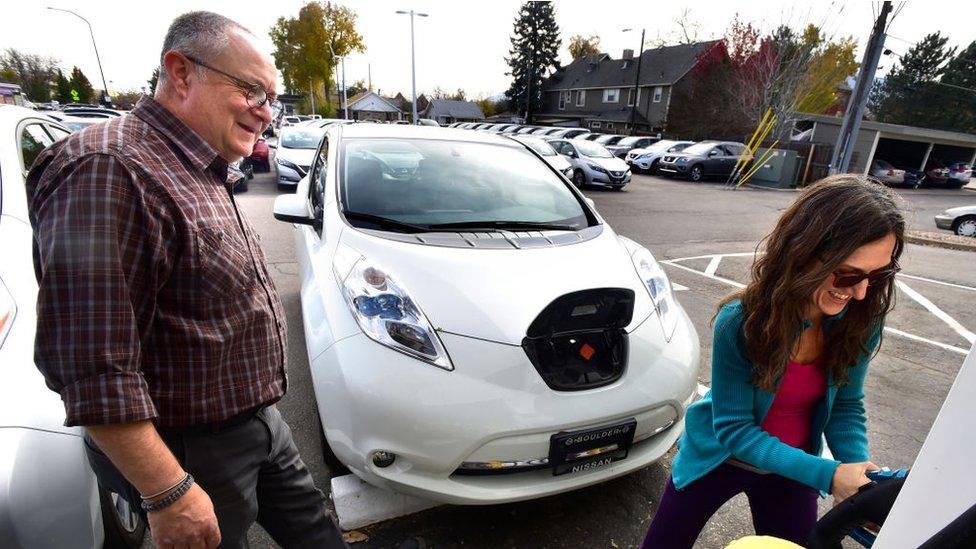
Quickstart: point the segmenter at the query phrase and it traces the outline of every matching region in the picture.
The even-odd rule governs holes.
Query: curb
[[[906,234],[905,239],[907,243],[915,244],[934,247],[964,251],[969,251],[976,252],[976,241],[972,244],[939,240],[910,234]]]
[[[754,189],[760,190],[780,192],[786,192],[797,193],[803,190],[799,188],[776,188],[763,186],[759,185],[755,185],[747,182],[744,186]]]

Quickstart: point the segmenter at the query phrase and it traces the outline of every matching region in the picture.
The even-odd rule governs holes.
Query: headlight
[[[590,169],[603,173],[607,173],[605,169],[602,167],[598,165],[590,163],[587,163],[587,165]]]
[[[676,163],[681,164],[687,163],[688,162],[688,158],[686,157],[681,157],[676,160]]]
[[[662,326],[663,332],[666,340],[670,341],[676,328],[678,319],[677,303],[674,298],[672,285],[663,269],[646,248],[640,247],[633,253],[632,258],[635,267],[651,298]]]
[[[651,154],[643,154],[638,157],[638,158],[644,160],[651,160],[651,159],[653,155]]]
[[[278,164],[296,171],[300,173],[302,170],[295,164],[287,160],[276,157],[275,161]]]
[[[337,279],[342,281],[342,293],[350,309],[364,333],[374,341],[407,355],[447,370],[453,370],[453,366],[446,351],[427,318],[406,292],[388,272],[364,258],[360,258],[345,278],[336,270]]]

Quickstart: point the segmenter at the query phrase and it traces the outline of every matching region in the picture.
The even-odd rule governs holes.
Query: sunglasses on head
[[[853,273],[835,272],[832,273],[834,277],[833,286],[839,288],[846,288],[854,286],[867,279],[870,286],[886,280],[892,277],[902,269],[894,259],[890,265],[867,273],[861,271]]]

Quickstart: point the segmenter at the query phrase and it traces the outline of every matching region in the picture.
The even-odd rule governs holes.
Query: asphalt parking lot
[[[976,253],[909,245],[903,257],[897,306],[889,319],[881,352],[872,363],[866,389],[872,459],[881,466],[910,467],[973,340],[976,329]],[[691,317],[701,338],[702,352],[699,380],[706,387],[710,381],[710,321],[719,299],[747,280],[748,267],[756,245],[796,194],[745,188],[731,192],[718,183],[697,184],[638,175],[624,192],[585,191],[616,232],[646,245],[664,265],[679,290],[678,299]],[[441,507],[362,529],[367,539],[354,547],[395,547],[408,536],[421,535],[431,547],[597,547],[620,548],[638,546],[655,509],[669,472],[670,456],[641,471],[598,486],[535,501],[485,507]],[[272,201],[278,193],[271,174],[257,174],[248,191],[237,198],[259,233],[289,319],[289,393],[279,405],[320,488],[328,492],[330,474],[321,458],[317,418],[305,351],[291,226],[272,220]],[[934,231],[932,216],[948,207],[976,203],[976,191],[922,189],[898,191],[905,200],[912,229]],[[710,523],[697,544],[704,548],[720,547],[752,531],[745,498],[741,496],[723,507]],[[254,547],[274,546],[257,526],[250,537]],[[829,509],[829,500],[822,502],[822,511]]]

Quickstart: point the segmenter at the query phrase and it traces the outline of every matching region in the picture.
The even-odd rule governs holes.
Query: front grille
[[[626,367],[628,354],[628,336],[624,329],[632,319],[634,304],[634,291],[622,288],[605,288],[579,291],[561,296],[548,305],[531,324],[521,345],[533,365],[550,388],[559,391],[571,391],[591,389],[612,383],[621,377]]]

